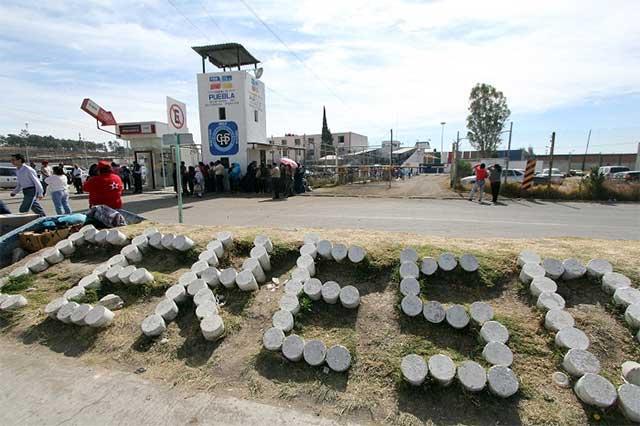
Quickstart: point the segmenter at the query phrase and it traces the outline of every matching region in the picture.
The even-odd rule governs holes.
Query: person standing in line
[[[281,172],[279,167],[278,167],[277,163],[273,163],[271,169],[271,184],[273,191],[273,199],[279,199],[280,197]]]
[[[194,180],[195,182],[194,188],[195,194],[198,198],[202,198],[204,189],[204,175],[202,171],[204,167],[204,166],[200,167],[195,168]]]
[[[76,194],[81,194],[83,193],[82,186],[82,171],[79,167],[78,164],[74,164],[73,169],[71,173],[73,185],[74,185],[76,192]]]
[[[477,191],[479,191],[479,203],[483,203],[482,202],[484,191],[485,180],[488,176],[485,163],[481,163],[480,165],[476,165],[473,167],[475,174],[475,181],[469,196],[469,201],[473,201],[474,196]]]
[[[46,196],[47,188],[46,178],[50,177],[52,174],[52,169],[49,165],[49,163],[46,159],[41,162],[40,175],[41,182],[43,189],[43,197]]]
[[[489,168],[490,176],[489,174],[490,186],[491,184],[492,200],[493,204],[497,204],[501,183],[502,172],[502,168],[499,164],[495,164],[495,165]]]
[[[69,203],[68,182],[63,170],[60,166],[53,167],[53,174],[45,179],[45,183],[49,186],[52,200],[57,214],[59,215],[72,213]]]
[[[17,185],[10,194],[13,198],[18,192],[23,192],[23,200],[19,209],[19,213],[25,213],[31,210],[40,216],[46,216],[46,213],[38,201],[43,198],[43,190],[41,182],[38,178],[35,170],[31,167],[26,165],[22,154],[13,154],[11,162],[16,168],[16,175]]]
[[[122,181],[119,175],[113,173],[109,161],[100,161],[97,166],[98,175],[88,178],[84,185],[84,190],[89,192],[89,207],[100,205],[105,205],[113,209],[118,209],[122,208],[122,197],[123,186]]]
[[[131,172],[127,166],[125,165],[120,168],[120,176],[123,182],[124,190],[126,191],[131,189]]]
[[[207,188],[207,192],[214,192],[216,191],[215,184],[215,175],[214,168],[215,166],[213,162],[210,162],[208,166],[207,173],[205,176],[205,179]]]
[[[217,160],[214,167],[215,183],[215,190],[220,193],[224,193],[224,170],[225,168],[221,161]]]
[[[186,196],[191,195],[189,194],[188,185],[188,169],[184,161],[181,161],[180,166],[181,187],[183,195]]]
[[[141,194],[142,192],[142,168],[140,164],[136,161],[134,161],[133,164],[133,171],[132,171],[134,182],[134,194]]]
[[[195,195],[195,177],[196,171],[194,166],[189,166],[188,168],[187,175],[187,179],[189,191],[190,195]]]

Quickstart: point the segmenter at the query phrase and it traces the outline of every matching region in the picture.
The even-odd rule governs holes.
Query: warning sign
[[[188,133],[186,118],[186,105],[181,102],[167,96],[167,113],[169,132],[174,133]]]

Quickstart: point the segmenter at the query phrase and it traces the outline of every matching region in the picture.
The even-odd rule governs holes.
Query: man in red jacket
[[[117,174],[113,173],[110,162],[105,161],[98,162],[98,175],[87,179],[83,187],[84,191],[89,192],[89,206],[105,205],[114,209],[118,209],[122,208],[122,200],[121,195],[123,191],[123,184],[121,178]]]

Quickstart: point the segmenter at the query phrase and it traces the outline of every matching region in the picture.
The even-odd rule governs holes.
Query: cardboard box
[[[29,232],[24,232],[19,235],[19,246],[28,252],[32,253],[47,247],[53,246],[58,242],[68,237],[72,231],[72,228],[66,228],[50,231],[45,231],[41,233]]]

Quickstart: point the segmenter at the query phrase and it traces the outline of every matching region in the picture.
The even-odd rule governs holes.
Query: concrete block
[[[400,291],[404,296],[411,295],[415,296],[419,296],[421,291],[419,282],[416,278],[412,277],[408,277],[403,279],[400,283]]]
[[[452,381],[456,373],[456,367],[452,360],[448,356],[439,354],[429,357],[428,364],[429,371],[436,382],[443,386],[448,386]]]
[[[191,271],[188,272],[184,273],[179,277],[178,282],[179,284],[184,286],[185,287],[186,287],[192,282],[198,279],[198,275]]]
[[[250,257],[253,258],[258,259],[263,270],[267,272],[271,270],[270,257],[265,248],[261,246],[251,248]]]
[[[118,310],[124,307],[124,301],[118,295],[110,294],[105,296],[99,300],[98,305],[101,305],[110,310]]]
[[[164,249],[163,248],[162,241],[164,237],[163,233],[157,232],[148,236],[148,245],[155,249],[160,250]]]
[[[10,278],[18,278],[31,274],[31,273],[30,269],[26,266],[21,266],[23,267],[18,267],[12,270],[12,271],[9,275]]]
[[[236,279],[236,283],[239,289],[243,291],[258,291],[259,287],[255,277],[250,270],[244,270],[237,274]]]
[[[50,265],[53,265],[62,262],[64,259],[64,255],[57,248],[53,247],[50,247],[42,251],[42,256],[46,262]]]
[[[179,235],[174,238],[172,242],[172,247],[173,249],[181,252],[185,252],[193,248],[195,244],[193,240],[188,237],[184,235]]]
[[[290,311],[284,310],[279,310],[275,312],[272,318],[272,323],[273,327],[279,328],[284,332],[288,332],[292,330],[294,325],[294,318]]]
[[[82,233],[76,232],[77,233],[71,234],[68,238],[68,239],[71,243],[73,245],[74,249],[85,245],[85,238],[83,234]]]
[[[632,384],[640,386],[640,363],[632,361],[627,361],[622,364],[621,370],[622,372],[622,377],[628,382]]]
[[[308,233],[304,235],[303,239],[303,243],[306,244],[312,244],[316,245],[320,240],[320,236],[316,233]]]
[[[153,314],[146,317],[143,321],[141,325],[141,329],[144,335],[151,337],[156,337],[162,335],[166,329],[166,324],[164,320],[159,314]]]
[[[327,259],[332,259],[332,254],[331,254],[333,247],[331,242],[327,240],[320,240],[316,245],[318,255],[323,258],[329,260]]]
[[[106,245],[107,243],[108,230],[104,229],[103,229],[96,232],[93,239],[93,243],[97,245]]]
[[[603,277],[607,273],[613,272],[613,267],[609,261],[602,259],[593,259],[588,262],[587,267],[587,273],[589,277],[599,279]]]
[[[63,295],[63,297],[70,301],[77,301],[81,299],[85,296],[85,287],[75,286],[67,290]]]
[[[69,238],[68,238],[58,242],[54,247],[60,251],[63,255],[67,257],[71,255],[75,252],[76,248],[72,242]]]
[[[315,259],[317,255],[317,249],[316,245],[312,243],[307,243],[309,244],[304,244],[300,249],[299,251],[301,256],[308,255]]]
[[[88,313],[93,307],[89,304],[80,304],[73,312],[70,317],[70,322],[74,324],[82,326],[85,325],[85,318]]]
[[[415,354],[410,354],[403,357],[401,363],[401,371],[405,380],[412,385],[419,386],[423,384],[428,374],[428,366],[423,357]]]
[[[477,259],[474,255],[470,254],[465,254],[460,257],[459,262],[462,269],[467,272],[476,272],[479,267],[479,263]]]
[[[315,276],[316,271],[314,259],[310,256],[306,255],[305,256],[301,256],[297,258],[296,263],[297,267],[303,269],[307,269],[309,273],[310,278],[311,277]]]
[[[488,321],[492,320],[494,316],[494,312],[492,307],[488,303],[476,301],[470,305],[470,315],[473,322],[479,325],[482,325]]]
[[[167,322],[173,321],[177,316],[179,312],[178,306],[176,304],[173,300],[167,298],[163,298],[156,306],[154,312],[155,314],[160,316]]]
[[[300,336],[293,334],[286,337],[282,345],[282,352],[285,358],[292,362],[296,362],[300,361],[303,357],[305,342]]]
[[[334,304],[338,301],[340,294],[341,289],[339,284],[334,281],[328,281],[323,284],[321,292],[324,302],[330,304]]]
[[[470,320],[470,318],[464,306],[460,305],[452,305],[446,309],[446,320],[449,325],[457,329],[461,329],[467,326]]]
[[[157,228],[153,227],[148,227],[150,228],[147,228],[143,231],[142,236],[148,237],[155,233],[159,232]]]
[[[210,316],[219,314],[219,308],[217,302],[210,300],[206,300],[197,306],[195,313],[196,317],[201,321],[206,318]]]
[[[366,251],[362,247],[354,245],[353,245],[349,247],[348,252],[348,256],[349,260],[353,263],[359,263],[364,260],[364,259],[366,255]]]
[[[131,284],[130,279],[131,275],[137,270],[137,267],[133,265],[128,266],[121,269],[120,270],[118,274],[118,279],[121,283],[126,284]]]
[[[296,297],[302,294],[304,286],[300,281],[290,280],[289,280],[285,283],[284,287],[284,291],[286,294],[290,294],[296,296]],[[318,288],[321,290],[321,287]]]
[[[291,279],[297,281],[304,283],[311,278],[309,271],[307,268],[303,268],[297,267],[292,271],[291,275]]]
[[[640,329],[640,304],[631,304],[626,307],[625,313],[625,319],[628,325],[634,329]]]
[[[314,366],[318,366],[323,364],[325,360],[326,356],[326,346],[322,341],[318,340],[310,340],[305,343],[303,351],[303,358],[309,365]]]
[[[406,262],[415,263],[418,261],[418,255],[417,251],[413,248],[412,247],[408,247],[404,249],[403,249],[400,254],[400,262],[402,263]]]
[[[129,277],[130,284],[138,285],[142,285],[150,283],[154,281],[154,276],[145,268],[137,268]]]
[[[571,375],[575,377],[581,377],[586,373],[598,374],[600,370],[600,364],[595,355],[585,350],[575,348],[570,350],[564,355],[562,366]]]
[[[137,246],[131,244],[124,247],[123,248],[120,253],[125,257],[128,263],[139,263],[143,259],[143,254]]]
[[[405,315],[412,317],[418,316],[419,314],[423,312],[423,302],[419,297],[410,295],[404,297],[401,302],[401,308]]]
[[[209,251],[213,251],[219,259],[223,257],[224,255],[224,246],[222,242],[218,240],[213,240],[207,244],[207,250]]]
[[[581,262],[574,258],[570,258],[563,261],[563,266],[565,270],[562,276],[562,280],[570,280],[580,278],[584,276],[587,271],[585,266]]]
[[[556,332],[562,329],[570,327],[574,327],[575,323],[574,319],[570,313],[562,309],[557,308],[547,311],[545,318],[545,329]]]
[[[279,305],[280,309],[285,310],[290,312],[294,315],[298,313],[300,309],[299,299],[295,296],[287,294],[284,294],[279,301]]]
[[[626,308],[630,305],[636,304],[640,304],[640,290],[635,288],[629,287],[627,288],[622,288],[618,289],[614,292],[613,299],[614,303],[619,306]]]
[[[92,273],[92,274],[88,275],[84,277],[79,281],[78,286],[87,289],[96,289],[100,288],[102,283],[101,282],[100,278],[96,275]]]
[[[212,301],[217,303],[217,301],[213,292],[208,288],[203,288],[198,291],[193,297],[193,302],[196,306],[200,306],[203,303],[207,301]]]
[[[303,286],[303,291],[311,300],[316,301],[320,300],[322,297],[322,283],[317,278],[312,278],[305,282]]]
[[[201,277],[203,271],[209,268],[210,266],[208,262],[204,260],[199,260],[195,262],[194,262],[190,268],[191,272],[193,272],[199,277]]]
[[[585,404],[601,408],[607,408],[612,406],[617,400],[617,393],[615,388],[608,380],[601,376],[595,374],[587,373],[580,378],[574,385],[574,391],[580,400]]]
[[[457,261],[455,257],[452,253],[445,252],[441,254],[438,258],[438,263],[439,269],[443,270],[443,271],[447,272],[451,271],[455,269],[457,265]]]
[[[47,304],[44,310],[45,314],[51,318],[56,319],[57,313],[61,307],[69,303],[66,298],[62,297],[53,300]],[[3,301],[4,300],[0,300],[0,306]]]
[[[111,229],[107,231],[106,242],[111,245],[116,246],[125,246],[128,241],[128,237],[118,229]]]
[[[614,294],[616,290],[623,288],[631,287],[631,280],[623,274],[612,272],[603,274],[602,283],[602,289],[606,292],[610,294]]]
[[[28,300],[24,296],[17,294],[13,295],[9,295],[0,305],[0,310],[7,311],[18,309],[23,307],[28,304]]]
[[[399,272],[402,279],[410,277],[415,278],[419,278],[420,271],[416,263],[410,262],[405,262],[400,265],[400,267]]]
[[[342,306],[348,309],[354,309],[358,307],[360,303],[360,297],[359,292],[357,288],[349,285],[341,288],[340,291],[339,296]]]
[[[546,273],[543,267],[536,263],[527,263],[523,265],[519,276],[521,282],[525,284],[529,284],[536,278],[543,278]]]
[[[56,317],[58,320],[66,324],[71,324],[71,316],[75,310],[79,307],[79,304],[73,301],[71,301],[61,307],[57,312]]]
[[[435,324],[440,323],[444,320],[446,316],[446,312],[444,306],[440,303],[436,301],[427,301],[423,307],[423,314],[426,320],[430,322]]]
[[[189,284],[186,289],[187,289],[187,293],[190,297],[194,297],[200,290],[209,288],[205,281],[201,279],[196,279]]]
[[[337,262],[342,262],[347,256],[348,250],[346,246],[346,245],[338,243],[339,244],[334,244],[331,250],[331,255],[333,259]]]
[[[237,275],[237,271],[233,268],[226,268],[220,272],[219,279],[220,283],[226,288],[231,288],[235,287],[235,283]]]
[[[111,324],[115,316],[113,312],[101,305],[97,305],[90,310],[85,317],[85,324],[91,327],[96,328],[101,328],[106,327]]]
[[[172,233],[163,234],[160,245],[161,244],[162,249],[171,251],[174,250],[173,242],[176,237],[176,235]]]
[[[463,361],[457,368],[456,377],[466,391],[471,392],[480,392],[486,387],[487,379],[487,375],[485,369],[479,364],[473,361]]]
[[[545,276],[546,277],[537,277],[533,279],[530,285],[530,292],[533,297],[539,297],[541,293],[546,292],[555,293],[557,290],[557,284],[551,279]]]
[[[186,289],[182,284],[177,284],[168,288],[165,293],[165,297],[169,299],[174,301],[175,303],[179,303],[183,302],[187,300],[187,294]]]
[[[502,343],[493,341],[486,344],[482,352],[483,358],[489,363],[493,365],[498,365],[508,367],[512,364],[513,360],[513,354],[509,347]]]
[[[272,242],[269,237],[268,237],[264,235],[259,235],[255,237],[254,242],[254,246],[263,246],[266,250],[268,253],[272,253],[274,249]]]
[[[507,398],[515,394],[519,388],[519,382],[517,377],[513,371],[509,368],[504,366],[493,366],[488,370],[487,377],[487,381],[489,389],[493,394],[502,398]]]
[[[263,345],[265,349],[272,351],[280,351],[285,338],[284,332],[281,329],[274,327],[267,329],[263,335]]]
[[[84,238],[84,241],[90,244],[96,244],[95,238],[98,231],[95,227],[91,229],[87,229],[83,234]]]
[[[43,257],[37,256],[27,262],[26,266],[29,270],[31,273],[36,274],[44,271],[48,269],[49,265]]]
[[[421,271],[424,275],[429,276],[433,275],[438,269],[438,265],[437,260],[431,257],[425,257],[422,259],[421,266]]]
[[[142,252],[143,253],[149,250],[149,241],[146,235],[139,235],[141,236],[137,236],[132,239],[131,244],[132,245],[138,248],[138,250]]]
[[[121,254],[117,254],[108,259],[106,263],[111,267],[115,266],[119,266],[124,267],[128,266],[128,263],[125,257]]]
[[[556,293],[546,292],[542,292],[539,296],[537,300],[536,305],[540,310],[547,311],[553,309],[564,309],[565,305],[565,301],[561,296]]]
[[[216,288],[220,283],[219,279],[220,271],[215,267],[210,267],[201,272],[200,278],[204,280],[208,284],[210,288]]]
[[[222,243],[225,250],[230,250],[233,246],[233,235],[231,232],[227,231],[221,231],[216,234],[217,240],[218,240]]]
[[[335,345],[327,350],[326,355],[326,362],[330,369],[336,372],[343,372],[348,370],[351,364],[351,356],[347,348],[341,345]]]
[[[497,321],[486,321],[480,330],[480,336],[481,340],[485,343],[494,342],[499,342],[504,344],[508,341],[509,337],[509,332],[506,327]]]
[[[564,272],[564,268],[563,264],[560,260],[552,258],[545,258],[542,262],[542,267],[544,268],[546,277],[550,278],[551,280],[555,280],[560,279]]]
[[[590,343],[589,339],[584,332],[574,327],[569,327],[561,329],[557,332],[555,338],[555,345],[561,348],[572,349],[580,349],[584,350],[588,349]]]
[[[266,282],[267,278],[265,273],[258,259],[254,258],[247,258],[243,263],[243,269],[250,271],[250,272],[258,283],[262,283]]]
[[[518,256],[518,259],[517,264],[521,267],[525,265],[523,264],[530,263],[535,263],[540,264],[542,260],[540,256],[535,252],[531,250],[522,250]]]
[[[623,414],[632,422],[640,423],[640,386],[626,383],[622,385],[618,388],[618,403]]]
[[[100,278],[105,278],[106,271],[107,272],[110,267],[106,262],[99,265],[94,269],[92,273]]]

